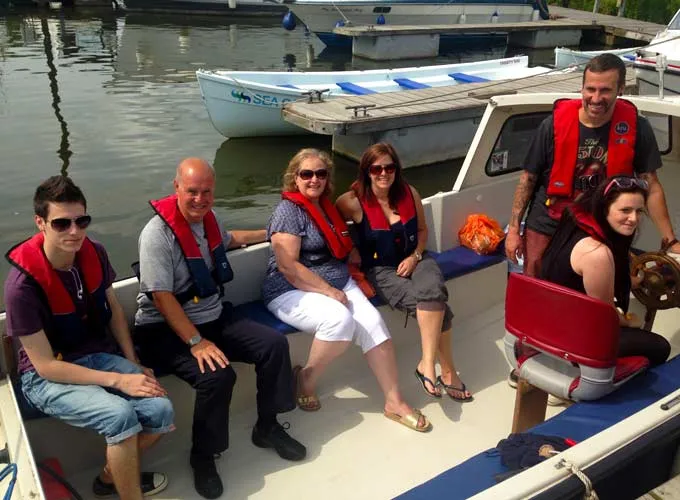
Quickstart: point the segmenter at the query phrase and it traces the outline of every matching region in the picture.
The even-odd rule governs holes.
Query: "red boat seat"
[[[610,393],[649,366],[649,360],[640,356],[617,358],[619,334],[619,321],[617,312],[611,305],[565,287],[549,282],[512,273],[509,277],[506,295],[505,318],[506,334],[504,340],[506,357],[514,368],[519,369],[519,375],[532,385],[557,396],[577,401],[598,399]]]

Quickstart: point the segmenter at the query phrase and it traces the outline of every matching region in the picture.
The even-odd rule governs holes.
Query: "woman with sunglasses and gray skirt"
[[[645,356],[652,366],[664,363],[670,353],[670,345],[663,336],[641,329],[641,320],[627,311],[632,284],[629,255],[630,248],[644,213],[648,194],[647,181],[627,176],[617,176],[605,180],[595,189],[588,191],[563,212],[559,225],[542,258],[541,278],[572,289],[611,304],[619,310],[621,328],[618,356]]]
[[[472,396],[458,375],[454,366],[451,343],[452,313],[448,303],[448,292],[439,266],[425,251],[428,233],[422,202],[418,192],[403,179],[400,161],[393,147],[386,143],[379,143],[367,148],[360,161],[358,176],[350,191],[340,196],[335,204],[345,219],[351,220],[357,225],[358,251],[349,256],[351,261],[360,265],[380,296],[393,307],[416,318],[420,331],[422,350],[422,356],[415,370],[415,375],[428,395],[435,398],[442,398],[442,388],[451,399],[463,402],[473,400]],[[441,370],[440,376],[436,376],[435,363],[438,357]]]
[[[331,159],[327,153],[314,149],[303,149],[292,158],[284,175],[282,200],[275,208],[268,225],[267,236],[273,247],[262,289],[263,299],[267,307],[276,317],[301,331],[315,333],[306,365],[294,367],[297,405],[304,411],[317,411],[322,406],[315,392],[318,380],[328,365],[345,351],[352,341],[359,345],[384,394],[385,399],[384,416],[419,432],[429,431],[432,427],[427,418],[404,401],[398,387],[396,361],[391,338],[382,317],[350,276],[347,261],[353,246],[346,224],[329,198],[332,191],[331,173],[333,166]]]

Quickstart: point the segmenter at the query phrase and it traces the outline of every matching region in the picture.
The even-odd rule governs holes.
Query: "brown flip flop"
[[[302,369],[301,365],[296,365],[293,369],[293,373],[295,381],[295,389],[296,387],[295,396],[297,405],[301,410],[311,412],[318,411],[321,407],[321,403],[316,395],[301,395],[300,382],[300,373]]]

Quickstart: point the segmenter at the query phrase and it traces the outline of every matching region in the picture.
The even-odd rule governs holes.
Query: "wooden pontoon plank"
[[[284,119],[307,130],[324,135],[347,135],[368,133],[415,126],[462,118],[481,116],[487,101],[491,96],[514,93],[577,92],[581,90],[582,74],[577,72],[533,76],[516,80],[509,80],[480,84],[462,84],[454,86],[347,97],[341,97],[324,101],[320,103],[297,102],[288,104],[282,110]],[[346,109],[347,106],[374,106],[366,108],[366,117],[360,109],[355,117],[353,109]],[[630,72],[627,78],[627,86],[630,90],[635,84],[634,75]]]

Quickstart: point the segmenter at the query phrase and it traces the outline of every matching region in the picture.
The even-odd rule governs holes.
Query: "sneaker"
[[[193,470],[195,490],[202,496],[209,499],[214,499],[220,497],[223,493],[223,483],[217,471],[214,458],[211,456],[191,455],[190,460],[190,464]]]
[[[549,406],[561,406],[570,404],[572,402],[568,399],[563,398],[550,394],[548,395],[547,404]]]
[[[519,380],[519,376],[517,370],[513,369],[509,374],[507,380],[508,385],[512,388],[516,388],[518,384]]]
[[[252,441],[254,445],[262,448],[273,448],[278,454],[282,458],[293,461],[298,461],[303,460],[306,456],[306,448],[299,442],[290,436],[285,430],[290,429],[290,424],[286,422],[283,426],[277,422],[267,431],[260,430],[257,425],[253,427],[252,436]]]
[[[150,496],[158,493],[164,490],[168,484],[168,480],[166,474],[155,472],[142,472],[140,478],[140,482],[143,496]],[[104,483],[98,475],[95,479],[92,487],[94,495],[98,498],[109,498],[117,496],[117,492],[113,483]]]

